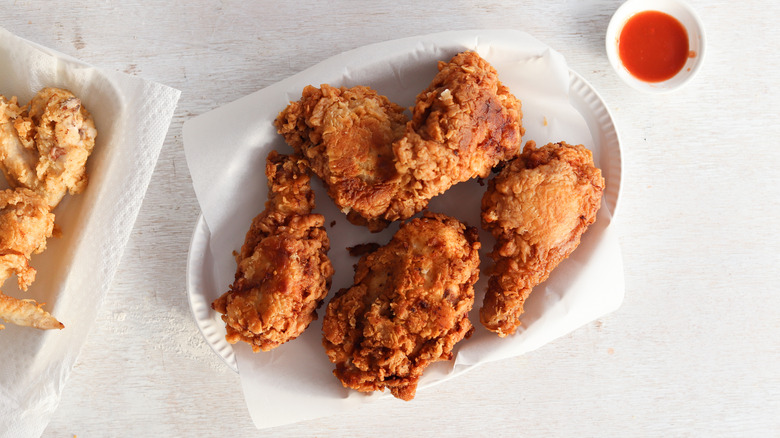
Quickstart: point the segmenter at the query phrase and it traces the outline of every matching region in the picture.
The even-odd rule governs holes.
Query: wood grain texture
[[[608,64],[604,47],[605,26],[621,0],[550,1],[342,1],[256,2],[195,0],[106,2],[4,1],[0,24],[13,33],[104,68],[126,72],[179,88],[184,91],[118,274],[64,392],[61,403],[44,437],[164,436],[402,436],[776,436],[780,428],[780,317],[780,236],[780,91],[780,57],[777,53],[779,2],[772,1],[691,0],[707,29],[708,51],[703,69],[692,83],[676,93],[656,96],[641,94],[621,83]],[[622,309],[526,356],[490,364],[419,394],[412,403],[387,400],[344,414],[257,433],[243,402],[239,380],[211,351],[198,332],[186,301],[185,270],[189,240],[199,212],[182,148],[181,131],[183,121],[276,82],[337,53],[369,43],[439,31],[477,28],[510,28],[526,31],[560,51],[574,69],[594,85],[612,110],[623,142],[623,189],[618,223],[625,264],[626,298]]]

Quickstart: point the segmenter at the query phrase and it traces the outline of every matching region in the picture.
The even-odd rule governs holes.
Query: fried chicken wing
[[[388,207],[396,192],[398,175],[395,169],[392,143],[403,135],[407,119],[403,113],[404,109],[368,87],[338,88],[323,84],[320,89],[310,86],[305,87],[300,101],[292,103],[280,113],[275,122],[275,126],[295,152],[306,160],[314,173],[324,181],[329,195],[341,210],[349,214],[352,221],[360,221],[360,217],[368,219],[379,218]]]
[[[520,157],[507,164],[496,177],[491,180],[482,201],[482,225],[498,239],[496,245],[490,256],[497,262],[488,282],[488,289],[480,313],[481,324],[502,337],[514,333],[520,323],[518,318],[523,312],[523,305],[533,287],[547,279],[551,271],[574,251],[579,244],[581,236],[595,220],[604,187],[604,180],[599,169],[594,166],[591,152],[582,145],[573,146],[566,143],[552,143],[538,149],[529,141]]]
[[[336,88],[324,85],[319,89],[310,86],[305,88],[301,100],[291,103],[274,121],[278,131],[326,184],[329,194],[351,222],[367,226],[374,231],[381,230],[391,221],[409,218],[426,207],[431,198],[442,193],[455,184],[478,176],[485,177],[494,166],[519,154],[523,131],[521,104],[498,79],[496,70],[475,52],[465,52],[454,56],[449,63],[439,62],[439,71],[428,88],[418,95],[412,111],[413,119],[407,122],[403,109],[368,87]]]
[[[269,188],[269,196],[264,210],[253,220],[240,252],[236,255],[237,269],[234,282],[228,291],[212,303],[212,308],[221,313],[226,326],[228,343],[243,341],[252,346],[253,351],[267,351],[299,336],[317,316],[316,310],[329,291],[333,268],[327,256],[329,241],[324,226],[324,216],[310,213],[314,207],[314,195],[310,186],[310,179],[302,162],[296,158],[278,154],[273,150],[267,158],[266,171]]]
[[[454,219],[440,214],[427,213],[422,217],[403,224],[388,244],[362,257],[358,263],[352,287],[340,290],[328,304],[323,322],[323,344],[331,362],[336,364],[334,373],[344,386],[365,392],[387,389],[397,398],[411,400],[424,369],[433,362],[451,359],[454,345],[474,330],[467,317],[474,300],[474,284],[479,276],[478,231]]]
[[[15,97],[10,100],[0,97],[0,167],[12,187],[26,187],[45,197],[49,206],[53,209],[67,193],[76,194],[82,192],[87,185],[86,162],[93,149],[97,132],[91,116],[80,100],[69,91],[56,88],[44,88],[36,94],[27,106],[20,108]]]
[[[54,216],[50,211],[45,199],[31,190],[20,188],[17,189],[0,191],[0,287],[11,275],[16,274],[19,288],[25,291],[35,278],[37,272],[29,264],[31,255],[41,253],[46,247],[47,239],[52,236],[54,225]],[[7,296],[0,292],[0,318],[12,323],[44,329],[63,328],[62,324],[42,309],[40,305],[31,300],[22,300]]]

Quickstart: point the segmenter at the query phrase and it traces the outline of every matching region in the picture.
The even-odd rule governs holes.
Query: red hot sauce
[[[661,82],[673,77],[683,68],[689,55],[689,47],[687,31],[679,21],[670,15],[659,11],[645,11],[633,15],[626,23],[621,31],[618,41],[618,53],[623,64],[632,75],[641,80],[648,82]]]

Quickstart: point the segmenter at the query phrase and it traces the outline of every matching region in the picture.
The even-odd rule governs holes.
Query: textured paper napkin
[[[63,237],[49,239],[47,251],[33,256],[31,264],[38,270],[36,281],[27,292],[18,291],[13,277],[4,283],[2,292],[18,298],[33,298],[46,304],[46,309],[66,325],[64,330],[44,331],[5,324],[7,329],[0,331],[0,354],[3,358],[0,370],[0,436],[10,438],[39,436],[43,432],[59,402],[61,392],[104,297],[111,284],[146,191],[180,94],[178,90],[121,73],[102,70],[20,38],[0,27],[0,94],[18,97],[20,104],[26,104],[42,87],[53,86],[71,90],[92,114],[98,131],[95,149],[88,162],[89,185],[81,195],[67,195],[55,210],[56,223],[62,230]]]
[[[501,30],[450,32],[403,39],[363,47],[338,55],[269,87],[186,122],[184,128],[185,150],[195,189],[210,235],[204,258],[212,261],[211,272],[191,272],[198,289],[208,303],[225,291],[232,282],[236,267],[231,251],[239,249],[251,219],[263,209],[268,185],[263,172],[266,154],[271,150],[292,153],[271,122],[291,100],[299,100],[304,85],[328,83],[335,86],[369,85],[407,108],[434,77],[438,60],[446,61],[462,50],[475,50],[498,70],[499,77],[523,103],[524,140],[535,140],[539,146],[551,141],[582,143],[593,150],[599,166],[617,159],[598,149],[584,118],[569,102],[570,71],[561,55],[524,32]],[[624,288],[620,248],[611,223],[613,206],[605,206],[571,258],[562,263],[546,283],[536,288],[526,305],[523,328],[514,336],[500,339],[480,326],[477,315],[487,282],[484,274],[476,285],[476,302],[470,318],[477,328],[473,336],[456,345],[454,361],[438,362],[427,369],[419,385],[422,390],[489,361],[520,355],[553,340],[617,308],[622,301]],[[247,405],[257,428],[271,427],[340,412],[354,405],[389,396],[381,394],[368,395],[345,389],[335,377],[321,343],[321,316],[301,337],[271,351],[254,354],[246,344],[233,345]],[[397,223],[378,235],[348,223],[314,178],[316,211],[326,216],[326,227],[332,244],[329,254],[336,270],[329,298],[340,288],[351,286],[357,259],[349,256],[344,248],[366,242],[387,243],[398,227]],[[448,214],[475,226],[479,226],[480,200],[485,189],[476,180],[457,185],[431,202],[428,210]],[[493,248],[493,236],[481,231],[483,270],[490,263],[485,255]],[[217,315],[211,313],[210,329],[225,331]]]

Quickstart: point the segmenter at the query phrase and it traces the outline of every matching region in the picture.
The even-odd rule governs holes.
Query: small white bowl
[[[625,83],[638,90],[651,93],[658,93],[669,92],[677,89],[692,79],[701,67],[705,52],[705,34],[703,24],[693,9],[683,1],[675,0],[628,0],[619,7],[613,15],[608,26],[606,36],[606,50],[609,61],[618,75]],[[648,82],[638,79],[629,72],[621,61],[618,52],[619,37],[625,23],[635,14],[648,10],[658,11],[668,14],[677,19],[686,29],[689,42],[689,49],[692,53],[681,70],[673,78],[660,82]]]

